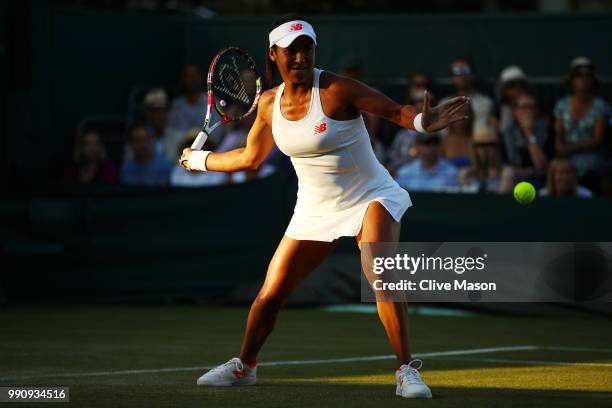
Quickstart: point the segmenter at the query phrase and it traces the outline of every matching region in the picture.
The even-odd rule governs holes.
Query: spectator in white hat
[[[579,180],[587,183],[584,178],[604,162],[604,137],[606,126],[606,117],[609,107],[603,99],[597,96],[598,81],[596,76],[594,63],[586,57],[578,57],[571,61],[567,83],[571,94],[558,100],[554,108],[555,126],[555,146],[557,155],[570,158]]]
[[[146,122],[154,141],[155,151],[165,156],[172,161],[178,160],[177,148],[183,133],[177,132],[173,132],[168,128],[169,103],[166,91],[160,88],[149,91],[145,96],[144,102]]]
[[[144,104],[146,120],[152,134],[156,140],[163,139],[168,120],[168,109],[169,107],[167,94],[164,89],[159,88],[150,91],[145,95]]]
[[[174,161],[178,159],[177,150],[180,142],[183,136],[182,132],[173,131],[168,127],[169,107],[169,103],[167,94],[165,90],[161,88],[150,90],[145,96],[143,102],[145,113],[145,124],[149,131],[153,139],[154,152],[164,156],[169,160]],[[123,160],[126,162],[134,158],[133,151],[129,142],[125,147]]]
[[[498,88],[499,122],[499,131],[504,133],[513,121],[513,115],[512,111],[518,97],[524,94],[529,94],[531,88],[526,75],[520,67],[516,66],[509,66],[501,71],[499,79]]]

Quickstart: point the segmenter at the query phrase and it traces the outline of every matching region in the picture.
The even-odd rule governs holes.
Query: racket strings
[[[255,101],[256,95],[256,87],[257,74],[253,69],[248,59],[243,55],[236,53],[226,53],[217,64],[213,72],[212,85],[215,102],[217,109],[220,113],[235,117],[244,115],[248,112]]]

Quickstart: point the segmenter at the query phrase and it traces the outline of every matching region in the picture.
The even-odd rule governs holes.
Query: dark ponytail
[[[277,69],[275,62],[270,58],[269,53],[269,47],[266,47],[265,64],[265,77],[268,84],[269,88],[273,88],[275,84],[275,76]],[[272,48],[276,49],[276,44]]]
[[[266,41],[265,68],[265,77],[268,84],[269,88],[273,88],[275,84],[275,78],[277,71],[277,67],[275,62],[270,59],[269,52],[269,43],[270,42]],[[294,13],[290,13],[281,16],[275,20],[274,20],[270,31],[283,24],[290,21],[297,20],[301,20],[306,21],[309,23],[311,22],[299,15]],[[276,49],[276,44],[271,48]]]

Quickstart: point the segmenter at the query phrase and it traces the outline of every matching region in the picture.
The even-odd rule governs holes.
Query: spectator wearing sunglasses
[[[451,62],[450,69],[450,73],[452,78],[452,82],[456,90],[455,96],[468,96],[470,99],[470,104],[472,109],[473,119],[473,127],[477,128],[485,125],[489,125],[494,113],[494,104],[492,99],[478,91],[475,87],[475,81],[476,77],[474,71],[473,65],[465,58],[457,58]]]
[[[470,110],[468,120],[454,123],[448,127],[447,135],[442,140],[442,152],[443,156],[458,168],[465,167],[470,164],[469,155],[469,146],[473,133],[474,129],[489,125],[493,118],[494,105],[492,99],[477,91],[474,86],[475,80],[474,70],[472,64],[465,58],[458,58],[453,60],[450,66],[450,72],[453,84],[456,90],[455,95],[448,96],[450,97],[457,95],[468,96],[470,99]]]
[[[605,101],[597,96],[598,83],[593,62],[585,57],[578,57],[571,62],[568,79],[570,95],[558,100],[554,108],[555,126],[555,147],[557,155],[569,157],[579,180],[588,184],[592,172],[604,162],[604,137],[606,125],[606,116],[609,108]]]

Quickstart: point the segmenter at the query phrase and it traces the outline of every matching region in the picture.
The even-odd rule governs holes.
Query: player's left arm
[[[414,119],[419,112],[417,107],[410,105],[401,105],[380,92],[359,81],[343,77],[337,77],[333,84],[341,98],[359,110],[377,115],[406,128],[414,129]],[[463,96],[452,98],[434,107],[429,106],[429,95],[426,91],[422,108],[422,126],[427,132],[431,132],[443,129],[451,123],[467,118],[467,113],[469,98]]]

